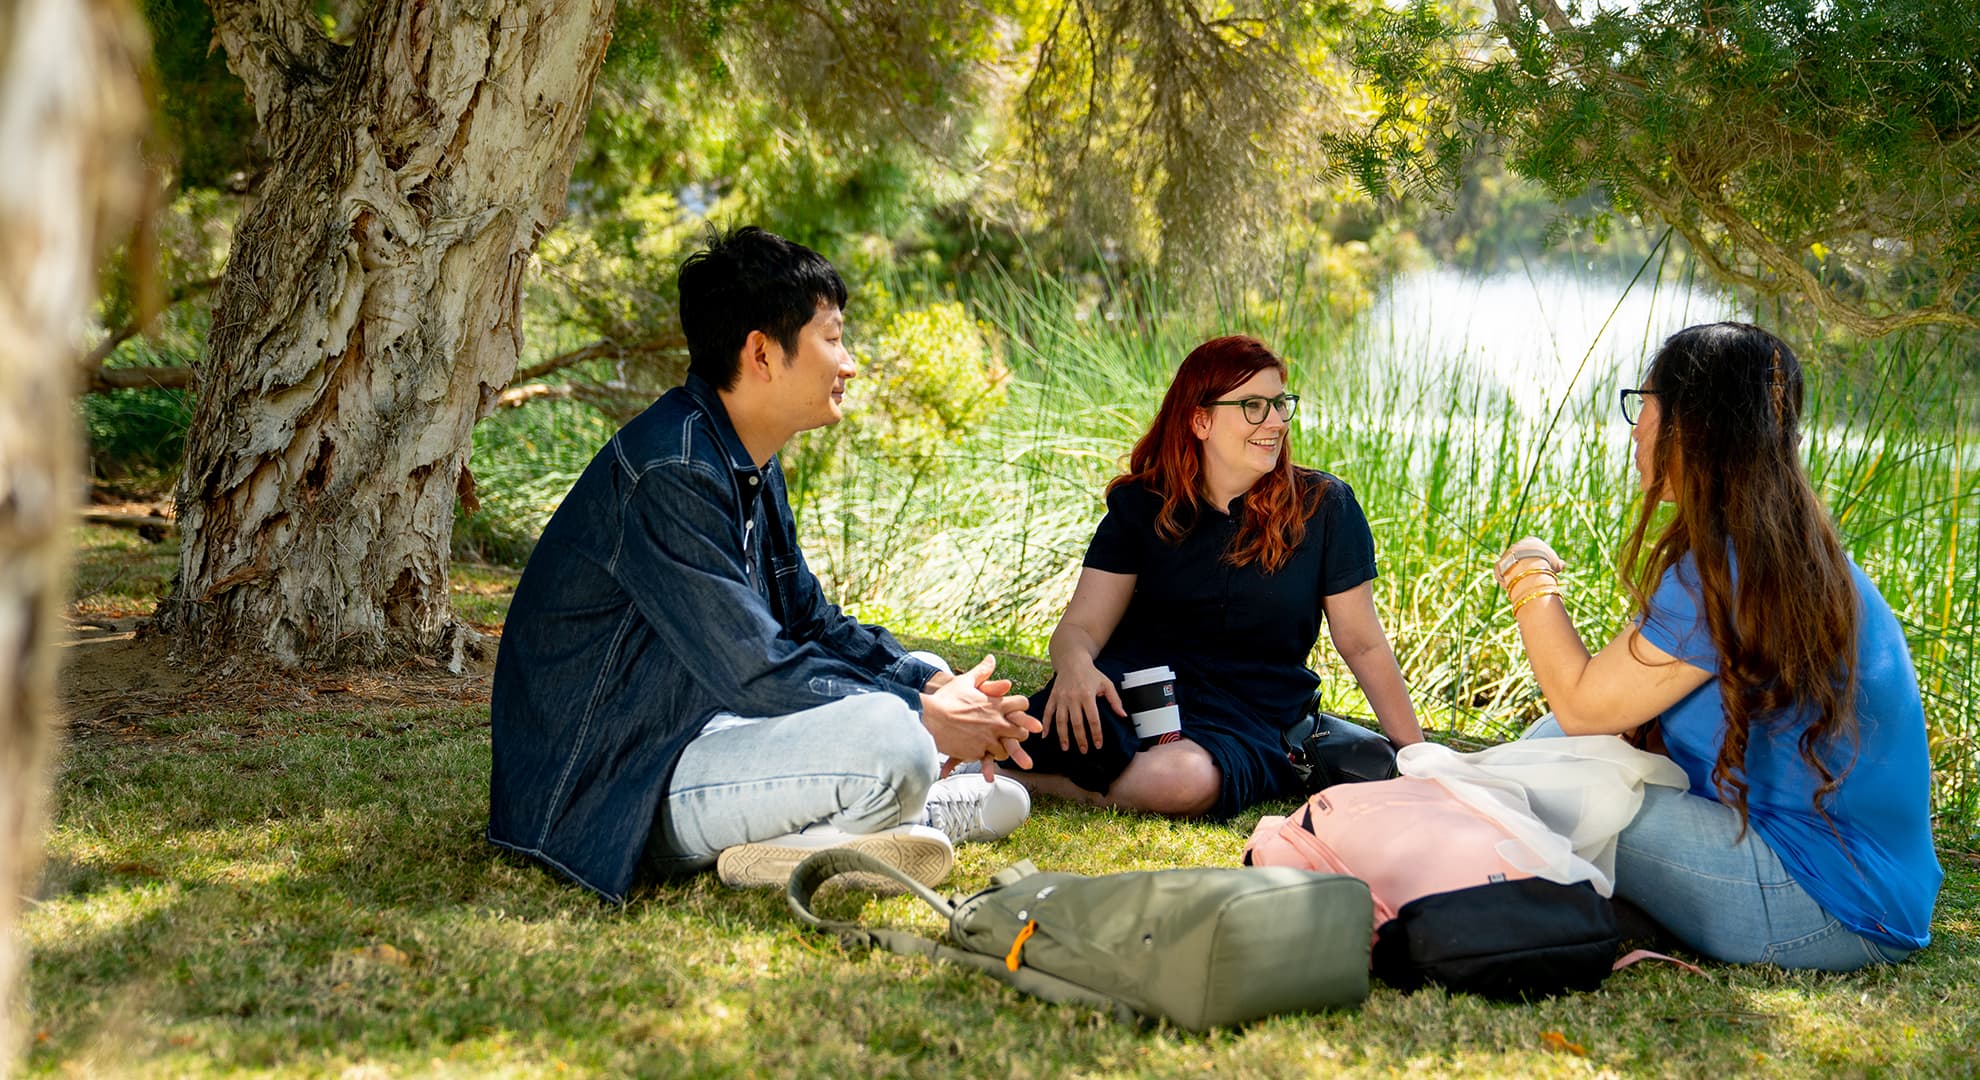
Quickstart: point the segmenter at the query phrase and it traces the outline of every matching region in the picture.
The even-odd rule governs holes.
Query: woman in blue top
[[[1931,914],[1942,876],[1931,838],[1929,758],[1920,695],[1905,640],[1888,604],[1842,548],[1799,460],[1802,372],[1790,347],[1758,327],[1724,323],[1689,328],[1670,337],[1651,361],[1641,389],[1621,392],[1645,499],[1620,559],[1639,617],[1592,657],[1561,606],[1560,558],[1535,537],[1515,542],[1495,564],[1537,680],[1562,731],[1572,735],[1631,732],[1686,770],[1690,791],[1652,787],[1636,820],[1619,836],[1615,894],[1638,905],[1687,945],[1715,959],[1834,971],[1899,960],[1928,943]],[[1652,526],[1662,502],[1676,504],[1666,524]]]

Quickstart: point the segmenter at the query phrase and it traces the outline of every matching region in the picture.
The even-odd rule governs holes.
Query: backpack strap
[[[837,933],[843,943],[856,947],[880,947],[902,955],[930,957],[973,968],[1028,994],[1054,1003],[1077,1005],[1112,1012],[1119,1021],[1138,1024],[1144,1017],[1126,1002],[1027,965],[1009,969],[1005,959],[951,946],[900,929],[867,927],[850,921],[826,919],[813,912],[810,905],[818,889],[835,876],[852,872],[876,874],[899,883],[949,920],[956,914],[956,905],[895,867],[869,853],[847,848],[836,848],[817,851],[797,865],[788,884],[785,898],[796,917],[816,929]],[[1007,885],[1037,871],[1026,861],[996,874],[997,885]]]
[[[1611,969],[1614,972],[1642,961],[1649,960],[1667,961],[1693,974],[1702,976],[1706,974],[1701,968],[1685,961],[1660,953],[1644,949],[1635,949],[1615,961]]]
[[[803,859],[794,869],[787,886],[787,898],[794,913],[801,920],[817,928],[832,930],[858,929],[857,924],[823,919],[811,910],[810,904],[819,887],[840,874],[855,872],[871,873],[894,881],[925,902],[946,919],[954,917],[955,907],[950,901],[893,865],[870,854],[850,848],[825,848]]]

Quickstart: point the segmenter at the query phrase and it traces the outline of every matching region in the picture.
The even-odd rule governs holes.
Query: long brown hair
[[[1842,780],[1820,753],[1841,737],[1854,742],[1858,603],[1850,564],[1801,464],[1799,453],[1803,381],[1799,361],[1787,345],[1755,325],[1722,323],[1689,327],[1666,339],[1643,378],[1661,412],[1643,506],[1619,556],[1623,576],[1641,614],[1665,574],[1690,554],[1701,586],[1701,609],[1716,653],[1726,732],[1711,777],[1719,796],[1747,821],[1745,762],[1752,727],[1808,716],[1798,741],[1801,756],[1821,779],[1812,804],[1825,819],[1823,802]],[[1662,490],[1674,498],[1676,513],[1643,553]]]
[[[1186,357],[1173,379],[1153,423],[1131,451],[1128,472],[1111,481],[1108,490],[1136,481],[1164,499],[1155,523],[1158,537],[1173,544],[1190,532],[1208,503],[1203,490],[1203,445],[1190,426],[1199,411],[1265,369],[1288,376],[1287,364],[1260,342],[1247,336],[1224,336],[1202,343]],[[1243,521],[1223,558],[1228,565],[1243,566],[1257,561],[1268,574],[1281,568],[1301,541],[1324,487],[1317,473],[1292,466],[1288,439],[1273,470],[1259,479],[1245,496]]]

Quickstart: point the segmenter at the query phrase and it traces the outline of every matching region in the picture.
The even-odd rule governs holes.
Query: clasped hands
[[[945,777],[959,764],[972,761],[981,762],[986,783],[994,780],[997,761],[1008,758],[1021,768],[1030,768],[1033,762],[1020,744],[1029,735],[1043,729],[1039,721],[1025,714],[1029,699],[1009,693],[1013,685],[1010,679],[994,678],[995,656],[986,655],[975,667],[952,677],[939,673],[929,680],[922,696],[922,722],[935,740],[937,750],[947,757],[940,772]]]

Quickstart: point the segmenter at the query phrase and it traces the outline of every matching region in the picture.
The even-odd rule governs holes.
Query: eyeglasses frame
[[[1627,423],[1633,427],[1637,425],[1641,414],[1641,398],[1661,396],[1662,391],[1636,388],[1623,388],[1619,395],[1619,407]],[[1638,399],[1634,416],[1631,410],[1631,398]]]
[[[1256,426],[1264,423],[1271,413],[1277,411],[1282,421],[1289,421],[1296,412],[1301,395],[1283,393],[1274,397],[1256,396],[1239,399],[1229,399],[1204,402],[1202,407],[1229,406],[1239,407],[1246,422]],[[1262,405],[1264,410],[1258,418],[1254,419],[1249,416],[1253,402]]]

